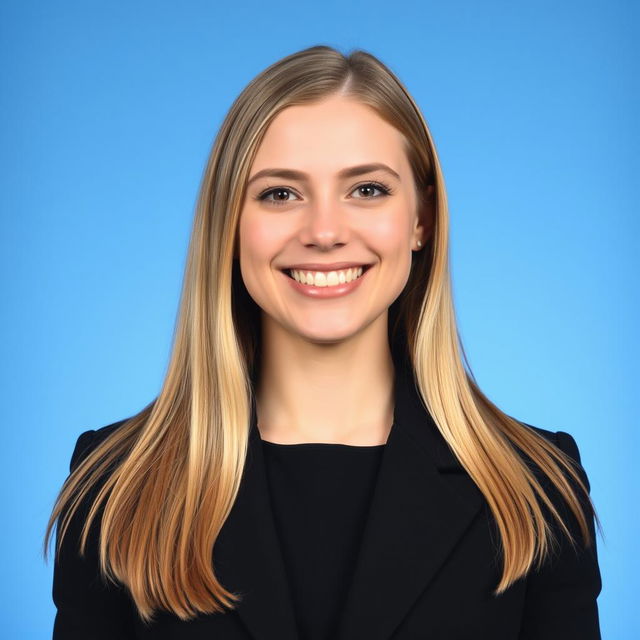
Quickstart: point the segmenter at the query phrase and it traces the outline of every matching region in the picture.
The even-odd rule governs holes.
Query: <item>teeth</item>
[[[363,272],[363,267],[355,267],[344,270],[325,272],[307,272],[291,269],[290,274],[295,280],[303,284],[318,286],[318,287],[333,286],[349,282],[361,276]]]

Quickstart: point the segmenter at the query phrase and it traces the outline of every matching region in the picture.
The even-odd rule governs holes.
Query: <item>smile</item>
[[[286,269],[281,271],[295,291],[314,298],[326,298],[342,296],[355,291],[366,278],[365,276],[373,265],[364,265],[359,267],[326,272],[318,271],[302,271],[294,269]]]
[[[299,283],[319,287],[330,287],[350,282],[360,277],[372,265],[363,265],[363,266],[340,270],[326,272],[320,271],[304,271],[295,269],[285,270],[288,274]]]

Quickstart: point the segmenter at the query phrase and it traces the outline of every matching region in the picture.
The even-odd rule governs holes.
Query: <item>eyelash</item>
[[[289,204],[290,201],[283,201],[267,200],[267,196],[278,190],[282,190],[296,193],[292,188],[279,186],[281,187],[274,187],[262,192],[255,199],[259,201],[266,202],[270,205],[279,206]],[[372,186],[383,192],[383,196],[373,196],[360,198],[364,200],[370,200],[390,195],[394,192],[391,187],[381,182],[372,181],[370,182],[366,182],[356,186],[352,191],[367,186]]]

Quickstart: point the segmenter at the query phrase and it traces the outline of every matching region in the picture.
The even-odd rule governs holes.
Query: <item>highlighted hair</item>
[[[259,355],[259,309],[244,288],[236,259],[237,227],[250,167],[268,125],[287,106],[310,104],[339,93],[369,106],[401,132],[414,177],[419,204],[433,207],[432,235],[424,249],[415,253],[407,286],[390,309],[389,340],[409,356],[421,396],[444,438],[487,500],[500,532],[503,570],[494,593],[498,595],[544,560],[555,540],[541,505],[545,505],[573,544],[572,535],[527,462],[526,457],[549,478],[576,517],[587,547],[592,544],[588,522],[595,514],[586,477],[569,456],[533,430],[502,412],[480,391],[467,362],[456,326],[449,266],[449,223],[445,184],[434,142],[421,112],[398,78],[373,55],[358,49],[347,56],[327,46],[315,46],[282,58],[254,78],[233,103],[215,140],[203,175],[190,241],[178,313],[167,372],[158,396],[86,455],[67,478],[57,498],[45,534],[45,558],[53,524],[58,526],[58,550],[74,512],[89,501],[81,542],[83,553],[91,523],[100,512],[99,565],[105,578],[125,584],[143,620],[151,622],[157,609],[167,610],[184,619],[234,608],[240,596],[227,590],[218,579],[211,562],[214,543],[234,503],[239,488],[247,451],[253,389],[251,382]],[[429,202],[427,196],[429,184],[435,186]]]

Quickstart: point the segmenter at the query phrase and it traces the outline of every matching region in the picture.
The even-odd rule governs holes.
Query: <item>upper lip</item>
[[[338,262],[327,264],[317,263],[301,263],[284,267],[282,268],[285,270],[292,270],[325,271],[331,271],[344,269],[370,266],[370,264],[354,262]]]

